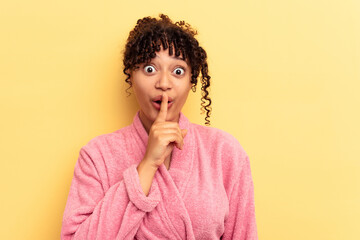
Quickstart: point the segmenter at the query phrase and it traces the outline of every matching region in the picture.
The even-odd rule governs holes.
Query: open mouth
[[[161,105],[162,101],[160,100],[156,101],[153,102],[157,102],[156,103]],[[173,101],[168,101],[168,104],[172,102]]]
[[[158,110],[160,110],[162,101],[160,100],[155,100],[157,101],[152,101],[154,107]],[[173,102],[174,101],[168,101],[168,109],[172,106]]]
[[[158,95],[156,96],[151,99],[152,101],[152,105],[153,105],[155,109],[160,110],[162,102],[162,95]],[[174,101],[172,97],[168,96],[168,102],[167,106],[169,110],[172,105],[173,105],[173,101]]]

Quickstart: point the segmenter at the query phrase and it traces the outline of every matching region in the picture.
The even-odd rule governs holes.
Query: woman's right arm
[[[160,110],[158,115],[150,130],[148,142],[144,159],[140,162],[138,166],[132,165],[123,172],[123,179],[107,189],[102,185],[98,171],[107,172],[105,166],[101,169],[95,165],[92,156],[97,154],[92,154],[93,149],[84,147],[80,151],[80,155],[75,167],[74,174],[70,189],[69,195],[64,212],[63,223],[61,231],[61,239],[66,240],[87,239],[133,239],[146,213],[152,211],[160,201],[161,197],[157,184],[153,180],[156,172],[159,167],[169,155],[175,146],[182,150],[183,140],[187,131],[184,129],[180,129],[178,123],[170,122],[166,122],[168,96],[164,93]]]
[[[140,163],[137,168],[139,173],[140,181],[143,191],[147,196],[151,186],[152,181],[157,170],[160,166],[171,153],[175,146],[180,149],[182,149],[184,143],[183,140],[187,133],[187,129],[180,129],[179,123],[173,122],[166,122],[168,107],[168,97],[166,93],[163,93],[162,101],[158,115],[151,127],[149,131],[148,143],[144,158]]]
[[[81,149],[79,158],[74,171],[74,175],[65,209],[61,234],[61,239],[65,240],[88,239],[133,239],[139,227],[146,212],[150,212],[154,209],[161,199],[160,192],[157,185],[153,180],[157,170],[171,152],[175,146],[182,150],[183,140],[187,132],[185,129],[180,129],[178,123],[170,122],[166,122],[168,96],[164,93],[160,110],[157,118],[151,128],[146,151],[144,158],[138,166],[132,165],[123,172],[123,179],[109,188],[105,190],[101,182],[98,171],[103,172],[108,170],[104,167],[98,170],[93,161],[91,153],[92,149],[84,147]]]
[[[63,222],[61,232],[61,239],[65,240],[88,239],[133,239],[140,225],[145,214],[153,210],[160,200],[160,193],[156,183],[151,184],[148,196],[144,195],[136,165],[132,165],[123,172],[123,179],[110,187],[105,191],[100,179],[97,169],[91,156],[91,150],[84,147],[80,151],[80,155],[76,164],[68,198],[64,213]]]

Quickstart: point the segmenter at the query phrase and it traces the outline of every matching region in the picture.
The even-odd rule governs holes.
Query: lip
[[[159,95],[155,97],[151,100],[154,101],[162,101],[162,95]],[[168,96],[168,102],[172,102],[174,100],[172,98]]]
[[[155,101],[162,101],[162,95],[159,95],[152,99],[152,105],[158,110],[160,110],[161,106],[161,102],[160,104]],[[170,108],[173,104],[173,99],[170,97],[168,97],[168,109],[170,109]]]

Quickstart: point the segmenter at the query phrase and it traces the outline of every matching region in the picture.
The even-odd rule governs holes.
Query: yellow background
[[[199,31],[198,39],[207,52],[212,80],[211,96],[213,100],[212,126],[228,131],[238,139],[250,157],[255,190],[256,213],[259,239],[270,240],[339,239],[360,240],[360,156],[359,152],[360,124],[360,2],[355,0],[329,1],[310,0],[172,1],[167,0],[159,1],[91,1],[87,0],[35,1],[16,0],[0,2],[0,105],[1,109],[0,139],[1,157],[0,239],[59,239],[62,217],[76,161],[81,147],[95,136],[111,132],[130,124],[137,109],[134,96],[126,97],[124,78],[122,71],[122,51],[127,35],[138,19],[147,16],[157,16],[159,12],[167,13],[174,21],[186,20]],[[200,95],[199,91],[191,95],[182,112],[194,123],[204,124],[204,115],[200,115]]]

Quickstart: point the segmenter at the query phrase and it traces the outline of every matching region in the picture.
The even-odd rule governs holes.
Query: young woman
[[[174,23],[165,15],[160,14],[160,19],[147,17],[138,20],[137,24],[130,34],[126,44],[124,56],[124,72],[127,76],[126,81],[133,90],[140,107],[131,124],[114,132],[96,137],[82,148],[76,165],[68,199],[64,213],[61,234],[61,239],[249,239],[257,239],[252,180],[249,159],[245,151],[234,137],[224,131],[214,128],[191,123],[181,112],[191,88],[194,92],[201,72],[202,107],[206,112],[206,124],[210,124],[211,102],[208,92],[210,84],[206,59],[206,53],[195,38],[196,32],[183,21]]]

